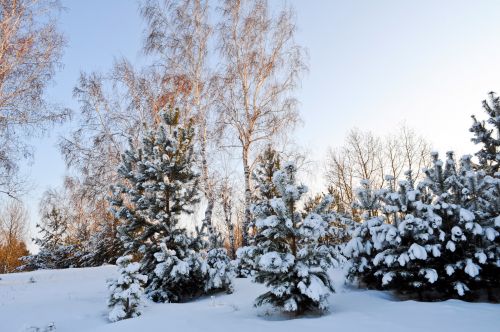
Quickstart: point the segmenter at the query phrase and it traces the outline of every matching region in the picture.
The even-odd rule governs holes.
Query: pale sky
[[[311,150],[313,159],[319,160],[324,157],[327,146],[340,146],[348,130],[354,127],[384,135],[403,122],[428,139],[438,151],[454,150],[461,154],[475,151],[470,141],[470,114],[482,115],[481,102],[491,90],[500,92],[500,1],[491,0],[463,1],[455,0],[379,1],[288,0],[296,8],[298,28],[297,41],[309,50],[309,70],[297,95],[304,124],[296,131],[297,142]],[[72,90],[81,71],[109,70],[115,57],[125,56],[134,63],[140,59],[142,25],[135,0],[95,0],[77,1],[62,0],[67,10],[61,17],[61,29],[67,36],[69,43],[63,59],[64,67],[56,76],[54,84],[49,91],[50,99],[77,110],[79,105],[72,99]],[[37,209],[38,201],[44,189],[60,185],[65,171],[65,165],[55,145],[58,136],[68,128],[58,127],[48,137],[34,141],[36,151],[34,164],[23,169],[34,182],[36,189],[24,199],[30,210],[34,236],[34,224],[38,218]],[[270,0],[274,5],[282,0]]]

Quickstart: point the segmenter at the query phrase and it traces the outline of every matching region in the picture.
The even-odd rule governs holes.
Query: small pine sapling
[[[108,306],[110,310],[108,317],[111,322],[115,322],[121,320],[139,316],[141,313],[140,309],[142,304],[141,299],[144,291],[142,285],[147,281],[147,277],[139,273],[140,268],[140,264],[136,262],[132,262],[132,255],[120,257],[117,261],[118,269],[118,278],[115,280],[109,280],[108,285],[110,296],[108,302]]]

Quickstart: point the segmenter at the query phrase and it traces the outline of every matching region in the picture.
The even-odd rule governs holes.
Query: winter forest
[[[349,328],[361,331],[500,331],[500,103],[498,74],[471,109],[445,114],[444,107],[468,89],[443,96],[425,118],[422,126],[396,107],[394,113],[375,114],[376,104],[359,112],[366,119],[350,127],[345,110],[328,106],[339,94],[323,95],[319,103],[325,105],[326,113],[309,116],[300,97],[302,87],[324,69],[312,65],[320,55],[298,37],[301,30],[312,28],[313,22],[301,25],[305,3],[275,0],[143,0],[132,3],[135,17],[128,24],[141,37],[133,59],[116,50],[98,69],[80,66],[71,86],[63,86],[72,96],[72,105],[61,103],[50,90],[67,69],[65,61],[76,45],[61,18],[75,8],[101,4],[51,0],[0,0],[0,331],[124,331],[177,329],[189,331],[235,330],[294,331],[312,328],[322,331]],[[51,166],[40,170],[52,183],[41,189],[28,172],[47,151],[35,141],[45,142],[49,136],[58,152]],[[322,5],[338,9],[338,26],[356,25],[340,17],[350,10],[363,16],[363,6],[316,2],[310,4],[312,13],[322,11]],[[301,128],[329,121],[330,130],[316,130],[326,149],[308,143]],[[359,89],[338,69],[355,99],[370,99],[385,87],[369,83],[371,91]],[[359,46],[351,40],[352,50],[340,48],[325,32],[321,45],[346,54],[355,63]],[[372,57],[391,55],[389,43],[377,42]],[[64,174],[56,176],[57,157],[63,162]],[[426,29],[409,18],[424,39]],[[430,136],[422,127],[439,128],[439,132]],[[442,151],[440,140],[457,144]],[[119,7],[122,3],[110,1],[102,6]],[[402,6],[385,0],[379,6]],[[433,78],[428,76],[426,85],[437,86]],[[395,70],[385,68],[388,81]],[[107,34],[90,28],[87,34]],[[85,34],[86,26],[78,26],[79,33]],[[375,123],[388,124],[381,131]],[[368,25],[361,34],[370,34]]]

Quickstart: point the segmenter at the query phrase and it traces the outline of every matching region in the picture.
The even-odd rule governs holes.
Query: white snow
[[[466,209],[462,208],[460,210],[460,219],[465,222],[469,222],[474,220],[475,218],[474,213]]]
[[[477,252],[475,255],[476,258],[478,259],[479,263],[484,264],[486,263],[487,259],[487,255],[483,252]]]
[[[469,291],[469,288],[464,284],[460,282],[457,282],[454,287],[457,291],[457,293],[461,296],[463,296],[468,289]]]
[[[415,259],[426,260],[427,258],[427,253],[424,247],[421,246],[415,243],[413,243],[408,250],[408,253],[411,259]]]
[[[497,236],[499,236],[499,234],[495,229],[491,228],[486,228],[485,232],[486,234],[487,239],[490,241],[494,241]]]
[[[448,241],[446,245],[446,249],[451,250],[449,251],[454,252],[456,248],[455,243],[452,241]]]
[[[58,270],[45,270],[16,274],[0,275],[0,331],[10,332],[42,330],[53,324],[56,332],[105,331],[194,331],[218,332],[223,331],[253,332],[257,331],[288,332],[311,331],[368,331],[372,332],[435,331],[497,331],[500,324],[500,304],[472,303],[455,300],[428,303],[412,301],[399,301],[386,292],[351,289],[343,286],[343,277],[338,269],[333,276],[337,292],[329,298],[329,312],[320,317],[311,315],[301,318],[278,313],[267,307],[253,308],[253,300],[264,291],[264,286],[251,283],[250,279],[236,279],[234,293],[230,295],[222,294],[203,298],[193,302],[180,304],[157,304],[148,302],[140,317],[113,323],[108,322],[106,279],[117,277],[115,265],[105,267]],[[463,285],[456,284],[457,292],[463,291]],[[33,277],[35,283],[28,281]]]
[[[263,254],[260,258],[259,263],[260,268],[266,271],[276,271],[287,272],[290,267],[294,262],[294,256],[290,254],[284,255],[274,251]]]
[[[401,266],[405,266],[407,262],[411,261],[410,260],[410,258],[407,253],[403,253],[398,257],[398,261]]]
[[[465,240],[465,235],[464,237],[463,232],[461,228],[457,226],[454,226],[451,231],[452,235],[452,240],[455,241]]]
[[[473,262],[472,259],[467,259],[467,262],[464,271],[472,277],[474,278],[475,277],[479,274],[479,270],[481,268]]]
[[[438,277],[437,271],[434,269],[424,269],[420,271],[421,275],[422,273],[428,281],[428,282],[432,284],[433,283],[436,281],[437,281]]]
[[[383,275],[382,281],[382,285],[386,285],[391,282],[394,276],[395,276],[394,272],[388,272]]]

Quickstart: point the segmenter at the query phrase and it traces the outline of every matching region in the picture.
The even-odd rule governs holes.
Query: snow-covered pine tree
[[[349,279],[356,279],[364,285],[374,288],[386,288],[395,290],[401,293],[419,292],[421,285],[427,282],[434,283],[436,276],[436,271],[426,265],[425,260],[431,255],[439,255],[439,246],[433,246],[434,230],[439,224],[430,224],[424,216],[426,212],[426,207],[420,200],[420,191],[414,188],[411,172],[406,172],[406,180],[399,181],[396,189],[395,180],[391,177],[387,177],[388,188],[378,191],[377,203],[379,216],[374,216],[363,223],[353,234],[353,238],[346,246],[344,253],[349,257],[352,264],[348,274]],[[372,212],[373,203],[368,206]]]
[[[333,187],[329,187],[327,193],[316,194],[312,197],[308,198],[304,204],[303,219],[308,215],[306,214],[314,212],[321,215],[322,219],[328,222],[328,227],[327,236],[320,239],[322,243],[332,246],[335,246],[341,253],[343,246],[348,242],[351,233],[356,224],[353,220],[351,215],[347,214],[336,202],[335,197],[335,191]]]
[[[140,268],[140,264],[136,262],[132,262],[132,255],[127,255],[117,259],[116,263],[118,267],[118,278],[114,280],[108,280],[108,287],[110,292],[110,296],[108,301],[109,313],[108,317],[111,322],[115,322],[121,320],[136,317],[140,315],[142,302],[141,298],[144,292],[142,285],[147,281],[147,277],[139,272]]]
[[[479,161],[479,166],[475,165],[475,167],[486,174],[479,174],[483,181],[479,181],[469,172],[467,177],[469,196],[484,200],[480,210],[482,212],[480,216],[476,216],[482,220],[482,225],[484,229],[484,237],[483,241],[484,251],[490,263],[483,267],[481,272],[482,276],[482,280],[487,286],[489,290],[493,288],[500,288],[498,274],[498,269],[500,265],[500,238],[498,234],[500,231],[500,120],[500,98],[493,92],[489,92],[489,103],[486,99],[482,102],[484,110],[489,118],[485,121],[479,121],[473,116],[473,124],[470,129],[474,136],[471,140],[482,147],[475,154]],[[487,187],[482,190],[475,189],[481,187],[479,182],[488,183]],[[482,191],[482,195],[478,195],[478,191]]]
[[[71,267],[75,262],[75,246],[68,243],[67,239],[66,230],[68,226],[68,221],[64,213],[54,206],[52,206],[41,213],[41,222],[36,225],[38,229],[38,237],[33,240],[35,244],[39,246],[39,252],[33,255],[22,257],[24,265],[19,268],[21,270],[51,269],[58,269]]]
[[[368,220],[358,227],[346,248],[345,253],[350,259],[352,265],[348,275],[369,287],[390,289],[413,296],[443,299],[457,297],[463,298],[468,293],[473,296],[483,290],[498,288],[498,281],[495,285],[493,274],[498,274],[498,229],[495,225],[495,216],[498,216],[498,193],[495,194],[496,181],[481,171],[473,171],[469,156],[464,156],[458,166],[454,160],[453,153],[449,152],[445,164],[440,160],[437,153],[433,153],[433,166],[425,171],[426,177],[415,190],[410,173],[406,181],[400,181],[397,192],[390,179],[390,186],[379,198],[380,211],[384,214],[382,219],[375,217]]]
[[[353,208],[358,211],[363,212],[360,214],[361,220],[367,220],[374,216],[378,215],[380,208],[380,200],[381,191],[373,189],[370,181],[365,179],[360,181],[360,187],[355,190],[355,194],[357,199],[353,202]]]
[[[481,145],[481,149],[475,153],[479,160],[479,164],[481,169],[491,176],[500,171],[500,98],[493,92],[489,92],[489,103],[486,99],[482,102],[484,111],[487,113],[488,117],[487,121],[478,121],[474,115],[472,116],[473,120],[473,124],[469,130],[473,133],[474,137],[472,139],[473,143]]]
[[[123,244],[116,235],[117,220],[103,220],[97,224],[97,229],[90,237],[88,245],[89,250],[81,259],[80,266],[99,266],[105,264],[113,264],[118,258],[122,256],[124,251]]]
[[[205,287],[205,292],[210,293],[217,291],[223,290],[231,294],[233,290],[233,280],[236,274],[233,266],[225,248],[215,248],[208,251],[207,256],[207,277]]]
[[[460,172],[461,178],[462,188],[461,192],[463,196],[462,207],[474,213],[474,219],[465,224],[465,229],[479,236],[471,249],[471,253],[477,258],[481,267],[480,283],[477,287],[482,289],[486,289],[491,300],[494,300],[493,289],[500,290],[500,281],[498,277],[500,274],[500,175],[498,172],[493,176],[488,175],[484,170],[473,171],[473,165],[471,161],[471,156],[465,155],[461,160],[461,168]]]
[[[280,169],[280,154],[269,145],[264,150],[257,158],[257,163],[253,172],[252,177],[255,183],[254,193],[252,199],[253,203],[250,209],[253,216],[265,214],[272,209],[268,201],[279,194],[273,182],[273,174]],[[249,232],[254,236],[248,238],[249,245],[244,247],[238,248],[237,253],[237,258],[235,264],[237,268],[237,275],[240,277],[248,277],[254,274],[255,267],[254,265],[256,256],[259,254],[259,249],[255,246],[256,238],[260,236],[255,227],[254,217],[248,227],[253,231]]]
[[[159,126],[149,131],[144,137],[140,147],[131,146],[124,154],[118,172],[122,179],[121,183],[112,188],[113,195],[110,199],[114,215],[122,222],[118,229],[119,235],[124,244],[126,252],[140,254],[140,272],[148,277],[145,292],[153,300],[175,302],[186,300],[205,292],[206,263],[198,251],[205,247],[200,236],[192,236],[179,224],[181,216],[193,214],[194,205],[199,202],[198,173],[194,168],[193,139],[194,131],[190,123],[182,127],[179,123],[179,111],[171,108],[161,113]]]
[[[197,278],[202,282],[204,282],[204,293],[209,294],[224,291],[229,294],[233,292],[233,280],[236,275],[236,270],[235,265],[230,259],[226,250],[223,246],[223,240],[221,234],[216,230],[212,228],[208,228],[205,220],[203,220],[201,229],[196,229],[198,239],[206,239],[208,240],[198,242],[203,246],[198,248],[198,253],[199,251],[203,260],[199,262],[202,264],[197,270],[198,273]]]
[[[253,205],[251,208],[251,213],[258,213],[257,210],[265,210],[270,208],[268,201],[279,194],[273,181],[273,177],[276,171],[280,170],[281,166],[281,157],[278,151],[277,151],[269,144],[257,158],[257,163],[252,174],[252,176],[255,186],[252,198]],[[248,243],[253,244],[256,236],[255,222],[252,219],[250,226],[252,230],[253,238],[249,239]]]
[[[205,219],[203,222],[202,228],[198,234],[198,238],[206,237],[209,240],[204,242],[205,246],[203,249],[202,256],[204,260],[201,271],[206,274],[200,278],[203,278],[205,283],[205,293],[209,294],[221,291],[225,291],[227,293],[232,293],[233,289],[233,280],[236,275],[236,266],[230,259],[226,249],[223,246],[223,239],[220,233],[212,227],[206,227]]]
[[[310,213],[303,219],[298,206],[300,198],[307,190],[306,186],[296,184],[296,166],[292,163],[286,163],[281,170],[275,172],[272,179],[277,195],[271,198],[266,198],[253,208],[257,233],[255,244],[257,254],[255,258],[255,281],[266,285],[270,290],[256,298],[256,306],[268,303],[285,311],[299,314],[309,310],[327,310],[327,296],[334,290],[327,271],[337,263],[332,255],[331,247],[319,244],[319,239],[325,236],[328,225],[318,213]]]
[[[433,260],[432,264],[436,266],[439,277],[434,289],[442,298],[459,297],[470,299],[486,288],[480,274],[483,265],[487,265],[491,262],[485,253],[483,247],[488,241],[484,242],[486,225],[484,217],[489,205],[483,198],[484,192],[490,185],[484,181],[485,172],[473,170],[469,156],[464,156],[461,160],[460,166],[456,163],[452,152],[448,152],[444,170],[442,167],[443,163],[434,155],[434,167],[426,171],[426,178],[421,184],[421,191],[427,195],[430,201],[429,205],[432,213],[440,218],[440,224],[439,234],[436,238],[441,245],[441,255]]]
[[[347,275],[348,279],[356,280],[369,287],[378,288],[379,281],[375,275],[376,269],[373,264],[373,260],[376,254],[382,250],[387,245],[386,241],[391,240],[391,238],[386,239],[385,234],[392,232],[393,226],[389,224],[385,223],[385,215],[379,215],[380,205],[380,198],[381,192],[373,189],[369,181],[363,180],[355,192],[357,200],[353,202],[353,208],[360,213],[361,218],[360,223],[354,229],[351,234],[351,238],[343,249],[343,253],[349,260],[349,266]]]

